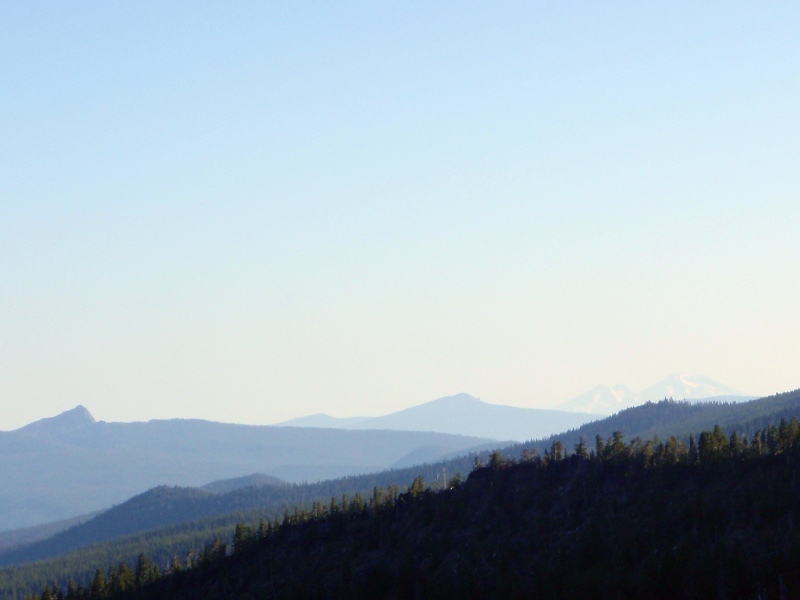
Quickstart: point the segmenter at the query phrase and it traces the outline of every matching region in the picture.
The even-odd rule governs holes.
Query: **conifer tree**
[[[135,586],[140,587],[157,579],[160,575],[160,571],[157,565],[155,565],[147,555],[143,553],[140,553],[137,558],[134,576]]]
[[[72,577],[70,577],[68,581],[67,592],[65,596],[66,600],[77,600],[78,596],[78,589]]]
[[[729,449],[731,456],[738,456],[742,454],[743,448],[742,440],[738,433],[734,430],[730,435],[729,444]]]
[[[616,431],[612,433],[611,451],[613,455],[620,455],[624,454],[626,449],[623,435],[620,431]]]
[[[98,568],[96,570],[89,589],[92,600],[102,599],[107,597],[108,589],[105,575],[102,569]]]
[[[425,491],[425,487],[423,479],[420,475],[413,480],[409,490],[412,497],[417,497]]]
[[[579,442],[575,444],[575,454],[582,458],[588,458],[588,453],[587,446],[584,438],[581,436]]]
[[[695,440],[694,435],[690,433],[689,441],[689,445],[688,456],[690,464],[697,464],[699,461],[699,454]]]
[[[561,460],[563,456],[564,448],[563,444],[560,440],[556,440],[552,442],[550,452],[550,460],[557,462]]]
[[[489,467],[496,469],[501,468],[504,464],[503,457],[499,450],[494,450],[490,456],[489,463]]]
[[[605,445],[602,436],[598,434],[595,439],[595,453],[598,458],[603,458],[605,454]]]
[[[234,534],[233,551],[235,553],[245,550],[252,545],[254,536],[251,528],[241,523],[237,523]]]

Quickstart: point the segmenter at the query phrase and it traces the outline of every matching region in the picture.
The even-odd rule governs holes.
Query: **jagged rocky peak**
[[[82,405],[78,405],[74,408],[64,412],[54,418],[65,424],[83,425],[95,423],[96,421],[88,409]]]
[[[87,408],[81,405],[79,405],[73,408],[53,417],[45,418],[30,424],[22,428],[22,430],[29,431],[56,430],[74,429],[89,425],[94,424],[96,421]]]

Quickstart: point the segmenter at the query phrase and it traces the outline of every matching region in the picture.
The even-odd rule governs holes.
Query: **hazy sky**
[[[800,387],[800,4],[793,2],[643,2],[365,3],[4,2],[0,19],[0,429],[11,429],[82,403],[103,420],[191,417],[265,424],[305,414],[378,415],[463,390],[493,403],[550,408],[602,382],[642,389],[672,372],[702,373],[745,393],[766,394]]]

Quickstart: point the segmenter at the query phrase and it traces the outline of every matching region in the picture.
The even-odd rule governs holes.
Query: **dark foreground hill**
[[[135,564],[138,554],[145,553],[163,569],[176,557],[195,555],[216,538],[228,539],[239,521],[257,527],[262,518],[271,522],[297,510],[308,510],[316,503],[328,503],[333,498],[367,498],[375,487],[405,490],[418,475],[441,489],[445,476],[450,479],[457,473],[469,473],[476,454],[450,460],[445,464],[430,464],[308,484],[262,485],[236,489],[225,494],[211,495],[195,488],[160,487],[137,496],[90,521],[62,532],[46,540],[19,547],[0,555],[0,561],[5,567],[0,569],[0,598],[19,599],[50,582],[65,586],[70,578],[85,585],[97,568],[104,568],[109,564]],[[210,516],[198,519],[198,511]]]
[[[230,556],[222,541],[208,547],[188,565],[175,562],[165,577],[143,556],[134,569],[113,567],[97,574],[87,589],[72,589],[66,598],[174,598],[600,598],[792,598],[800,596],[800,489],[796,480],[800,459],[800,425],[792,420],[759,432],[750,439],[725,435],[720,427],[700,433],[697,443],[687,446],[673,438],[660,442],[638,440],[627,442],[619,432],[590,453],[580,445],[568,459],[557,442],[548,451],[547,457],[515,462],[493,453],[489,467],[476,469],[463,484],[455,481],[444,491],[427,491],[418,479],[405,494],[376,489],[368,502],[332,503],[286,516],[281,524],[263,525],[258,531],[237,526]]]

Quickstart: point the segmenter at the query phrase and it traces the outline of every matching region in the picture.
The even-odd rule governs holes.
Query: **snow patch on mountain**
[[[699,401],[718,398],[730,402],[750,400],[755,397],[734,390],[703,375],[690,375],[680,373],[670,375],[657,383],[637,393],[622,385],[612,386],[600,385],[587,392],[560,404],[557,409],[562,410],[603,415],[608,415],[630,407],[641,405],[649,401],[658,401],[667,398],[682,400]]]

